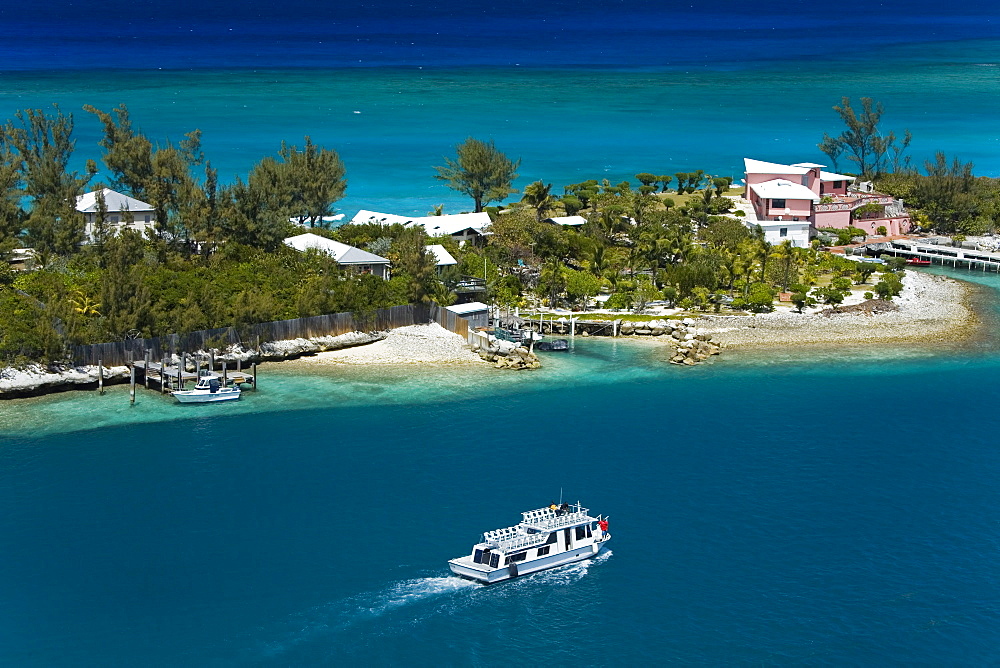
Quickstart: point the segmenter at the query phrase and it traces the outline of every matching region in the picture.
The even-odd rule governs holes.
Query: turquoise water
[[[696,370],[669,366],[656,343],[577,339],[570,354],[549,354],[539,373],[504,373],[484,368],[404,370],[261,365],[261,390],[232,405],[184,407],[144,390],[130,407],[123,386],[0,403],[0,663],[7,665],[480,665],[817,664],[984,665],[1000,661],[1000,513],[997,509],[998,276],[957,272],[981,285],[984,334],[974,342],[900,347],[815,347],[724,356]],[[839,132],[831,107],[843,95],[876,97],[885,103],[884,129],[912,129],[916,163],[940,149],[976,163],[978,174],[999,175],[997,120],[1000,40],[992,10],[892,0],[843,13],[781,1],[670,8],[661,3],[420,3],[196,3],[186,0],[154,5],[103,0],[93,3],[50,2],[43,17],[29,4],[0,8],[0,117],[57,102],[77,116],[78,160],[98,156],[99,124],[79,108],[128,103],[137,126],[161,141],[201,127],[207,156],[228,181],[281,144],[306,135],[342,153],[350,186],[339,208],[420,214],[443,202],[450,213],[470,206],[433,179],[433,168],[467,135],[494,139],[501,150],[523,158],[520,186],[538,178],[555,183],[697,169],[739,176],[744,156],[781,162],[827,161],[814,147],[824,131]],[[550,503],[560,492],[611,518],[611,552],[601,559],[486,589],[449,576],[445,561],[468,551],[480,532],[514,523],[520,511]]]
[[[577,339],[570,354],[547,354],[540,372],[507,373],[485,368],[406,370],[262,366],[260,391],[232,405],[181,407],[145,390],[131,408],[123,388],[10,402],[0,407],[0,534],[6,538],[0,557],[0,660],[8,664],[311,665],[328,663],[433,665],[555,662],[614,666],[667,661],[687,663],[994,663],[999,655],[1000,512],[996,503],[999,357],[994,343],[912,350],[812,350],[797,354],[729,354],[695,370],[669,366],[656,343]],[[513,523],[520,511],[548,503],[560,491],[611,517],[611,552],[599,560],[488,588],[448,576],[445,561],[468,550],[480,531]]]
[[[491,137],[504,152],[522,158],[520,186],[539,178],[560,186],[589,178],[619,181],[642,171],[670,174],[697,169],[741,178],[743,156],[783,162],[830,161],[815,147],[824,132],[839,133],[841,123],[831,108],[843,96],[873,96],[885,103],[884,130],[913,131],[912,153],[918,166],[938,149],[974,162],[980,175],[1000,175],[995,110],[1000,102],[1000,40],[927,44],[871,48],[864,59],[847,57],[776,64],[721,63],[655,71],[628,69],[461,68],[213,69],[134,71],[93,70],[6,72],[0,80],[0,116],[22,108],[60,103],[64,110],[77,112],[78,157],[100,158],[98,121],[79,109],[87,103],[106,109],[127,102],[137,125],[153,138],[178,140],[190,129],[203,129],[206,155],[227,182],[244,173],[262,156],[274,153],[282,140],[299,143],[305,135],[340,152],[347,166],[348,192],[337,208],[351,216],[360,208],[422,215],[441,202],[450,213],[469,209],[469,202],[434,179],[434,169],[466,136]]]

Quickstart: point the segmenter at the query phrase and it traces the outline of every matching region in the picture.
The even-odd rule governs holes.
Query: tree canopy
[[[485,204],[496,201],[500,202],[511,194],[519,192],[513,186],[521,160],[513,161],[497,149],[493,141],[485,142],[470,137],[456,146],[456,159],[445,158],[446,165],[435,167],[437,173],[434,178],[447,182],[448,187],[472,197],[475,205],[474,212],[481,212]]]
[[[879,127],[884,110],[883,104],[868,97],[860,97],[861,109],[857,111],[853,108],[849,97],[843,96],[840,105],[834,105],[833,109],[840,117],[846,128],[840,135],[833,137],[826,133],[818,146],[833,162],[834,169],[838,169],[838,161],[841,155],[845,153],[849,160],[857,165],[858,173],[863,176],[874,177],[886,171],[897,171],[908,166],[908,159],[904,156],[912,138],[911,133],[907,129],[899,143],[894,132],[882,133]]]

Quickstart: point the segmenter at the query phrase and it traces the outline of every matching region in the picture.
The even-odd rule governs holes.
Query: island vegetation
[[[456,289],[468,276],[487,279],[486,300],[509,307],[545,304],[585,310],[602,294],[604,309],[639,312],[656,301],[700,312],[767,312],[781,292],[800,311],[816,303],[836,305],[859,284],[873,296],[890,299],[901,291],[900,265],[859,263],[823,251],[819,240],[807,248],[768,243],[759,228],[749,229],[734,211],[732,197],[741,193],[729,175],[711,175],[701,170],[668,174],[637,172],[633,181],[586,180],[560,187],[539,180],[527,185],[519,202],[489,207],[510,197],[520,164],[489,142],[468,137],[432,176],[471,198],[474,209],[488,211],[492,222],[484,244],[460,246],[449,237],[430,238],[422,228],[370,223],[328,228],[328,221],[347,186],[345,166],[335,151],[304,140],[300,145],[283,143],[232,183],[223,184],[201,148],[201,132],[193,129],[179,143],[155,142],[136,129],[125,105],[109,111],[85,107],[103,126],[101,167],[91,158],[82,171],[73,170],[75,116],[58,109],[21,111],[0,127],[0,250],[9,257],[20,248],[32,248],[25,271],[0,263],[0,361],[11,363],[66,360],[68,346],[346,311],[358,312],[405,303],[453,303]],[[836,109],[848,129],[836,138],[825,136],[820,146],[833,160],[845,155],[886,190],[919,207],[916,217],[926,228],[946,232],[992,231],[1000,203],[1000,181],[972,176],[972,165],[938,155],[918,174],[903,155],[911,136],[880,135],[881,106],[865,98],[859,115],[845,99]],[[103,185],[151,203],[157,213],[155,232],[111,234],[100,225],[86,244],[75,198]],[[346,270],[324,254],[291,250],[280,242],[303,228],[391,259],[393,276],[387,281]],[[428,244],[441,243],[460,261],[456,267],[437,272]],[[554,216],[581,216],[582,225],[566,226],[548,222]],[[834,231],[848,241],[858,230]]]

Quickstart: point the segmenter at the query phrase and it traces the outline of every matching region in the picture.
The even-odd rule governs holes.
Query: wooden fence
[[[124,365],[133,360],[142,360],[147,350],[151,351],[151,359],[157,360],[170,355],[215,348],[220,349],[232,344],[241,344],[245,347],[255,347],[263,342],[339,335],[357,331],[382,331],[410,325],[437,322],[450,331],[468,338],[468,322],[445,308],[432,305],[406,305],[374,310],[369,313],[339,313],[235,327],[230,327],[107,343],[72,346],[73,363],[87,365],[96,365],[100,359],[105,366]]]

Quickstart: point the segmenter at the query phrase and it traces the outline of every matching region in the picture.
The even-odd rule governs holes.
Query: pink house
[[[750,202],[759,224],[767,231],[783,222],[790,229],[799,230],[805,224],[813,228],[846,228],[852,225],[874,236],[883,225],[890,236],[910,231],[910,218],[903,208],[903,202],[886,195],[854,187],[855,177],[823,171],[821,165],[810,163],[784,165],[745,158],[746,199]]]

